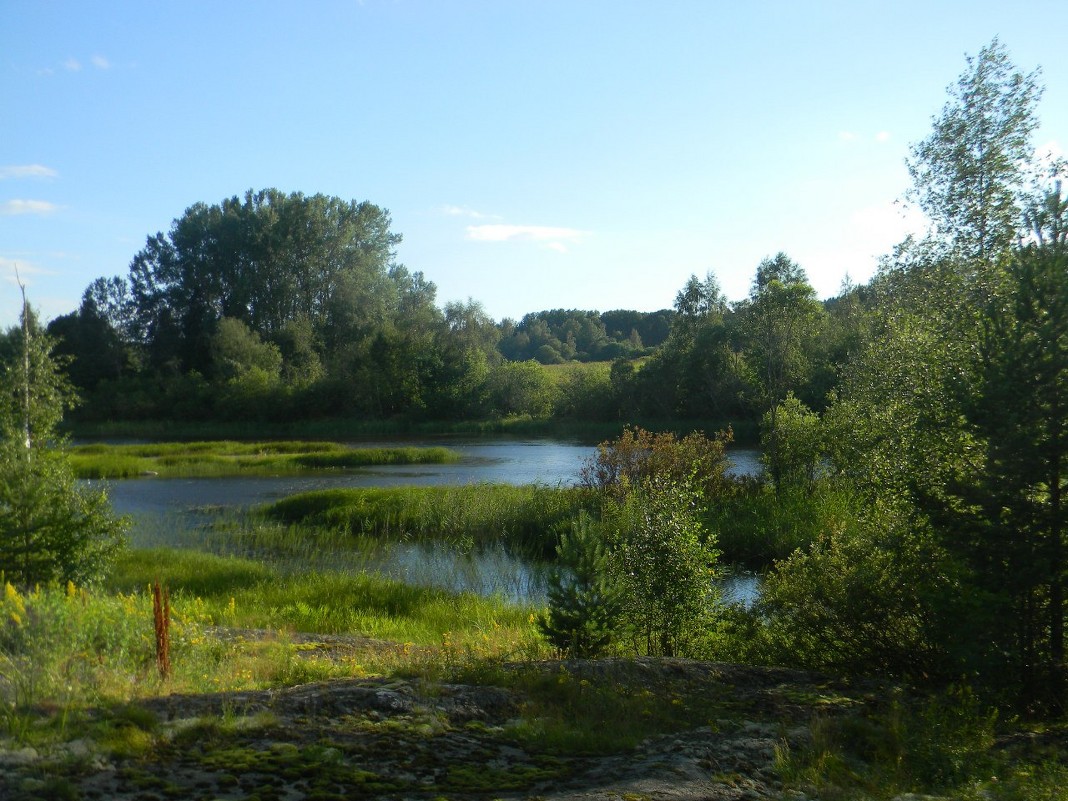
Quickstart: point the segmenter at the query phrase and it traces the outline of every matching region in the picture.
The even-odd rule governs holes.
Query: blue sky
[[[1046,88],[1036,144],[1068,144],[1068,4],[1060,0],[1015,2],[704,2],[400,0],[277,2],[108,2],[0,0],[0,324],[13,324],[19,311],[15,264],[45,319],[74,310],[86,285],[97,276],[125,275],[133,254],[188,207],[267,187],[370,201],[391,211],[394,230],[404,236],[398,260],[437,283],[439,303],[474,298],[496,319],[549,308],[653,310],[669,306],[688,276],[714,270],[730,299],[744,297],[760,258],[783,250],[802,265],[822,297],[834,295],[847,272],[859,283],[871,276],[878,257],[918,224],[893,205],[909,185],[904,162],[909,145],[925,137],[966,60],[997,35],[1024,72],[1041,65]]]

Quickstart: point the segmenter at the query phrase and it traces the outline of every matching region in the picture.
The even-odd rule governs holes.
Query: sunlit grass
[[[50,717],[47,731],[38,724],[41,707],[72,711],[176,692],[197,693],[291,685],[325,678],[395,673],[438,673],[465,660],[530,658],[545,654],[532,624],[534,610],[493,597],[414,587],[372,575],[323,572],[286,573],[254,561],[183,550],[133,550],[122,559],[106,587],[89,590],[72,585],[27,589],[0,584],[0,734],[22,738],[61,736],[67,713]],[[157,671],[150,584],[158,579],[170,591],[172,674],[164,680]],[[318,659],[315,636],[343,635],[346,648]]]
[[[285,571],[251,560],[183,550],[153,549],[133,551],[122,559],[108,585],[117,592],[133,592],[158,579],[171,588],[175,609],[185,602],[193,603],[199,612],[218,623],[237,627],[331,634],[349,634],[427,646],[440,645],[446,636],[453,645],[494,652],[528,645],[534,635],[531,623],[532,608],[509,604],[499,598],[414,586],[369,573],[317,571],[300,573]]]
[[[70,449],[70,459],[78,477],[89,479],[118,479],[149,475],[164,477],[220,477],[238,475],[285,475],[383,465],[443,463],[459,460],[455,453],[443,447],[352,448],[338,443],[293,441],[259,442],[209,441],[203,442],[117,445],[105,444],[79,445]]]

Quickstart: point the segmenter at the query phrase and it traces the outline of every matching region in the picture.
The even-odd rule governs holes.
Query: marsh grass
[[[209,441],[198,442],[113,445],[107,444],[78,445],[69,449],[70,461],[80,479],[120,479],[152,474],[164,477],[221,477],[239,475],[296,475],[304,473],[342,470],[381,465],[445,463],[460,459],[455,453],[444,447],[353,448],[338,443],[293,441],[258,442]]]
[[[777,491],[755,479],[735,479],[735,491],[725,498],[710,505],[704,517],[706,528],[715,534],[717,547],[722,551],[722,560],[752,570],[763,571],[798,549],[807,548],[822,535],[839,529],[855,516],[854,499],[849,491],[828,481],[804,487],[784,487]]]
[[[286,686],[332,678],[386,674],[420,679],[508,687],[524,700],[515,718],[499,729],[474,732],[527,748],[545,757],[547,771],[558,756],[623,754],[648,738],[703,727],[742,726],[755,710],[738,714],[731,686],[694,688],[675,683],[670,671],[651,683],[648,671],[628,670],[621,659],[617,669],[545,662],[522,610],[483,601],[380,585],[371,588],[338,576],[309,576],[305,587],[287,583],[268,567],[246,561],[185,552],[152,551],[128,559],[114,582],[135,588],[87,590],[70,585],[20,590],[5,583],[0,601],[0,744],[44,748],[79,740],[130,765],[159,759],[163,739],[179,749],[207,742],[205,755],[229,764],[235,732],[276,726],[269,713],[251,717],[226,707],[164,737],[165,724],[136,701],[153,696]],[[939,696],[888,698],[878,707],[813,719],[808,736],[796,750],[780,745],[775,768],[786,788],[823,799],[891,798],[914,792],[973,801],[1061,801],[1068,777],[1063,758],[1064,724],[1017,732],[1006,747],[996,741],[995,717],[963,689]],[[262,640],[247,638],[239,627],[277,624],[295,629],[305,623],[322,629],[351,626],[354,620],[319,611],[324,600],[333,606],[363,603],[368,615],[391,621],[380,629],[400,637],[418,630],[432,648],[410,644],[383,652],[371,649],[341,658],[316,658],[316,641],[298,643],[283,632]],[[158,574],[172,590],[174,671],[165,681],[155,669],[151,598],[145,577]],[[55,782],[42,786],[42,797],[59,798],[75,786],[81,768],[57,763]],[[454,786],[482,791],[480,766],[458,763]],[[396,622],[406,618],[424,621],[414,626]]]
[[[581,489],[538,485],[477,484],[449,486],[335,489],[303,493],[286,498],[264,508],[264,515],[274,520],[352,534],[398,539],[413,538],[441,541],[456,547],[469,547],[479,544],[503,544],[533,558],[547,559],[554,556],[559,533],[590,499]]]
[[[374,576],[324,572],[286,573],[254,561],[184,550],[152,549],[127,553],[106,588],[90,590],[69,585],[20,589],[5,583],[0,601],[0,736],[27,743],[71,739],[93,724],[92,708],[113,710],[104,717],[112,721],[121,705],[137,699],[171,693],[201,693],[291,685],[334,677],[403,672],[439,673],[471,660],[536,657],[543,654],[530,620],[534,611],[496,599],[416,587]],[[151,584],[157,579],[169,589],[171,616],[170,642],[171,674],[164,679],[157,669]],[[348,635],[344,652],[319,656],[306,635],[297,642],[297,633]],[[93,736],[122,740],[130,731],[109,730]]]

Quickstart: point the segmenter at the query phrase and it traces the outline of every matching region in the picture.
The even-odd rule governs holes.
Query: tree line
[[[654,312],[554,309],[496,322],[475,300],[437,305],[435,284],[397,263],[388,213],[374,205],[270,189],[187,209],[166,234],[158,233],[133,257],[128,275],[95,279],[84,292],[79,309],[50,321],[48,329],[84,402],[78,413],[84,419],[291,419],[337,416],[447,420],[516,415],[567,417],[586,420],[671,419],[757,420],[790,390],[813,408],[822,408],[842,366],[859,343],[865,288],[845,287],[839,299],[819,303],[803,269],[782,252],[759,263],[749,297],[738,303],[728,304],[713,274],[691,278],[679,291],[673,308]],[[548,373],[538,367],[576,362],[604,362],[612,369]]]
[[[153,235],[133,258],[127,275],[95,279],[84,292],[79,308],[50,322],[47,332],[58,340],[57,352],[69,360],[68,375],[84,396],[81,416],[96,419],[286,419],[328,416],[399,417],[447,420],[471,416],[546,415],[554,405],[555,384],[536,365],[645,356],[668,337],[674,312],[550,310],[496,323],[475,300],[437,305],[435,284],[397,263],[395,249],[401,236],[391,231],[389,214],[373,204],[269,189],[190,208],[164,233]]]

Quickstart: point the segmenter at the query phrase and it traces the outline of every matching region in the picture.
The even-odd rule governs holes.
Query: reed
[[[478,484],[449,486],[333,489],[297,494],[270,505],[263,510],[269,518],[282,522],[342,531],[349,534],[399,539],[411,537],[444,541],[458,547],[470,547],[477,544],[504,544],[534,558],[554,557],[560,527],[568,524],[588,500],[588,493],[576,488],[533,485]]]

